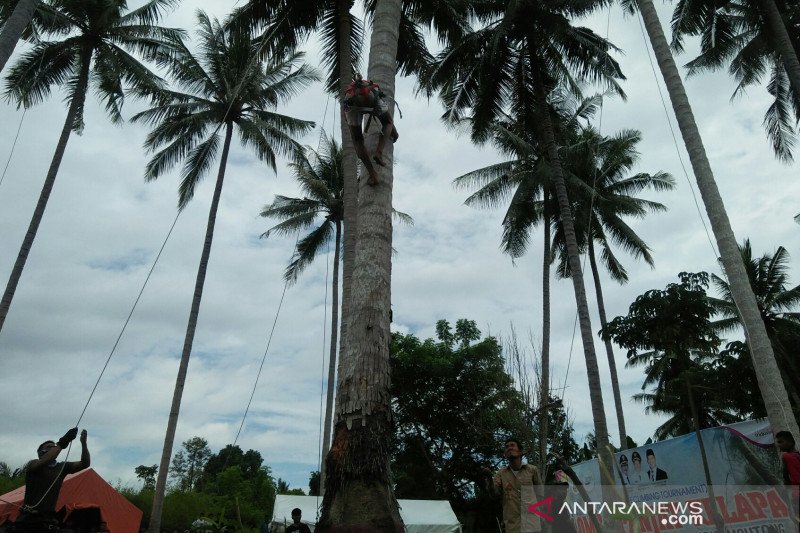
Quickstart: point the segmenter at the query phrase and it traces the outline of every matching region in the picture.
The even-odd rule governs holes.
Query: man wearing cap
[[[57,462],[56,458],[76,437],[78,433],[78,427],[69,430],[56,442],[48,440],[42,443],[37,450],[38,459],[28,462],[25,467],[26,476],[24,505],[16,522],[17,531],[28,533],[41,533],[53,530],[58,530],[58,523],[56,517],[56,505],[64,478],[69,474],[78,472],[90,466],[90,457],[87,445],[87,430],[82,430],[80,438],[82,451],[80,461],[72,462]]]
[[[649,481],[657,481],[669,479],[667,473],[656,465],[656,459],[654,453],[652,449],[646,449],[646,455],[648,466],[649,464],[648,477]]]
[[[621,481],[623,485],[630,485],[631,483],[628,472],[629,466],[628,460],[626,455],[622,454],[619,459],[619,473]]]
[[[646,474],[642,472],[642,465],[641,456],[638,451],[633,451],[631,455],[631,459],[633,464],[633,471],[629,473],[628,477],[631,484],[639,484],[646,480]]]

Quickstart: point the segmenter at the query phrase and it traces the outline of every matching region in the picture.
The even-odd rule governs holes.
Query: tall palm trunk
[[[544,237],[542,285],[542,334],[541,367],[539,430],[539,466],[540,472],[545,472],[547,451],[549,413],[547,406],[550,401],[550,286],[551,252],[550,214],[547,208],[549,201],[549,194],[545,188],[543,196],[544,205],[543,218]]]
[[[392,211],[393,147],[388,142],[384,155],[387,166],[378,168],[380,184],[370,187],[364,180],[360,186],[358,235],[351,298],[351,315],[347,331],[348,338],[339,371],[334,441],[327,460],[326,487],[318,530],[324,532],[338,531],[351,533],[382,532],[403,532],[403,527],[390,478],[390,445],[392,433],[389,358],[390,329]],[[397,45],[402,0],[383,0],[377,3],[371,42],[369,78],[377,82],[390,97],[394,95]],[[367,148],[374,152],[380,128],[375,127],[368,133]]]
[[[347,340],[347,329],[350,303],[349,299],[351,288],[357,236],[358,196],[357,158],[348,125],[345,119],[343,109],[340,104],[340,129],[341,133],[343,180],[343,220],[344,224],[343,247],[342,312],[340,343],[340,355],[343,351]],[[339,0],[339,24],[337,28],[339,43],[339,102],[343,101],[353,73],[350,42],[352,31],[350,13],[354,0]]]
[[[800,62],[798,58],[797,52],[792,42],[783,18],[777,6],[775,0],[757,0],[758,5],[766,26],[772,36],[773,44],[780,55],[792,86],[796,95],[800,95]]]
[[[704,441],[702,437],[698,410],[696,404],[693,391],[693,387],[687,374],[685,380],[692,417],[693,427],[699,447],[707,489],[708,491],[712,517],[717,533],[724,533],[725,529],[724,524],[718,509],[710,472]]]
[[[610,339],[605,339],[604,343],[608,361],[617,419],[620,438],[620,449],[627,449],[627,435],[626,431],[618,376],[613,348]],[[598,267],[596,261],[594,245],[590,236],[588,242],[590,264],[591,266],[596,293],[597,303],[601,326],[604,330],[607,325],[607,319],[604,302]]]
[[[780,350],[775,350],[775,345],[772,345],[778,359],[778,364],[784,384],[787,388],[787,392],[789,393],[792,410],[797,414],[800,409],[800,370],[793,357],[787,354],[791,353],[784,350],[781,355]]]
[[[757,379],[769,420],[773,430],[787,430],[795,434],[800,434],[797,423],[789,407],[789,398],[780,374],[776,359],[745,269],[739,248],[713,175],[694,116],[652,0],[639,0],[640,12],[664,79],[697,182],[719,250],[724,270],[729,282],[731,293],[743,323]]]
[[[38,0],[19,0],[12,13],[3,26],[0,36],[0,72],[2,71],[6,63],[13,52],[17,43],[31,20],[38,4]]]
[[[336,221],[335,248],[332,286],[331,321],[331,333],[328,374],[327,379],[326,404],[324,427],[322,438],[322,460],[320,476],[320,489],[324,491],[325,467],[325,459],[330,448],[330,441],[333,412],[333,404],[335,384],[338,337],[339,315],[339,270],[342,227],[342,222]]]
[[[570,270],[576,301],[589,385],[589,393],[599,460],[601,464],[601,475],[608,477],[613,460],[609,446],[607,423],[604,409],[599,371],[594,345],[591,323],[580,262],[580,256],[571,208],[557,146],[546,93],[539,65],[534,63],[535,89],[541,114],[543,140],[552,171],[552,179],[559,207],[560,221],[563,229]],[[614,484],[613,478],[603,479],[603,484],[610,486]],[[535,53],[531,53],[535,63]]]
[[[172,452],[184,386],[196,328],[213,238],[214,230],[233,130],[233,122],[227,122],[224,145],[214,192],[209,212],[205,239],[197,274],[194,292],[184,344],[174,391],[156,484],[150,521],[149,530],[155,532],[160,532],[161,521],[169,464]]]
[[[89,79],[92,49],[86,49],[81,53],[78,77],[73,99],[70,103],[65,121],[41,192],[26,234],[21,246],[0,304],[0,332],[3,327],[18,284],[41,222],[63,158],[69,138],[85,102]]]
[[[345,352],[347,339],[347,328],[350,316],[350,296],[357,235],[356,234],[358,209],[357,161],[354,147],[341,105],[340,120],[343,179],[343,263],[342,296],[338,363],[340,367]],[[339,43],[339,102],[343,101],[352,75],[352,66],[350,42],[352,29],[350,16],[353,0],[338,0],[339,22],[337,28]],[[323,451],[320,478],[320,490],[323,495],[325,491],[326,462],[327,451]],[[326,417],[325,424],[327,428],[324,439],[326,444],[330,442],[330,430],[333,418],[333,411],[326,408]]]

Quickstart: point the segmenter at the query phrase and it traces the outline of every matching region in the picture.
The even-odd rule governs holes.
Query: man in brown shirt
[[[535,466],[522,463],[522,446],[518,440],[511,438],[506,441],[504,447],[504,456],[508,462],[508,466],[498,471],[494,476],[491,486],[494,493],[502,492],[503,504],[503,519],[506,533],[538,533],[542,529],[538,516],[528,510],[529,506],[543,499],[542,482],[538,470]]]

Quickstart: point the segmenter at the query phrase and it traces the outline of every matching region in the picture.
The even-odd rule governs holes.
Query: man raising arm
[[[82,430],[80,440],[82,449],[80,461],[58,463],[56,459],[62,450],[69,446],[78,434],[78,428],[72,428],[56,442],[48,440],[42,443],[37,450],[38,459],[30,461],[25,468],[26,476],[24,505],[16,522],[22,531],[26,533],[38,533],[49,530],[56,522],[56,506],[62,483],[65,477],[69,474],[78,472],[90,466],[90,456],[87,445],[87,430]]]

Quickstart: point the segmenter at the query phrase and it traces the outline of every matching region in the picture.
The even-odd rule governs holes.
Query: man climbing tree
[[[352,81],[349,85],[342,103],[344,116],[350,131],[356,153],[367,171],[369,185],[376,185],[378,181],[378,176],[372,162],[384,167],[383,152],[387,138],[391,136],[392,142],[396,142],[399,136],[390,113],[386,95],[381,91],[379,86],[371,81],[363,79],[360,73],[354,73]],[[362,126],[363,118],[366,114],[369,118],[367,128],[368,129],[373,117],[377,117],[382,125],[381,135],[376,148],[376,152],[371,161],[365,146]]]

